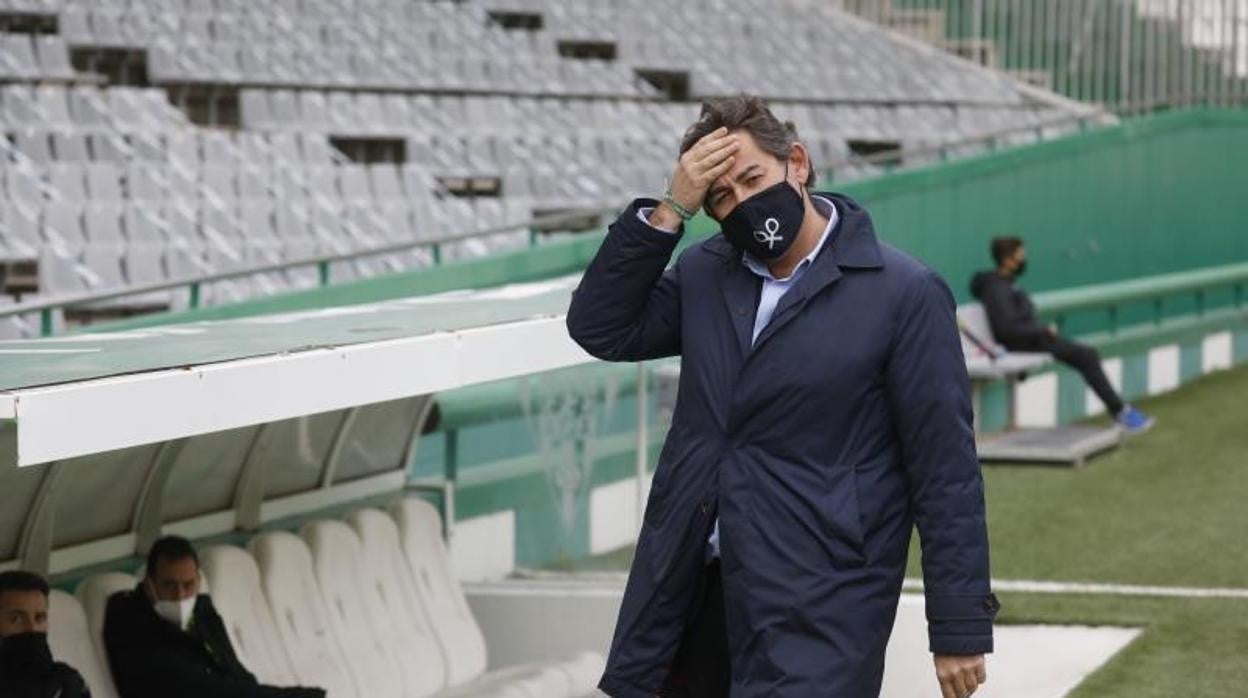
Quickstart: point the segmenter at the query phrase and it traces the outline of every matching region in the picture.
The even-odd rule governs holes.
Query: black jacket
[[[1039,322],[1036,317],[1034,305],[1026,292],[1016,286],[1013,280],[992,271],[982,271],[973,276],[970,288],[972,295],[979,299],[984,307],[995,339],[1009,351],[1041,351],[1052,338],[1047,326]]]
[[[324,698],[324,691],[317,689],[271,687],[260,685],[256,679],[238,660],[221,619],[207,595],[198,596],[189,630],[184,632],[159,617],[140,586],[134,590],[118,592],[109,599],[105,615],[104,640],[112,672],[121,698],[162,698],[175,696],[185,698]]]
[[[84,681],[77,671],[65,664],[58,662],[54,662],[41,671],[16,671],[0,666],[0,695],[4,698],[90,698],[90,693]]]

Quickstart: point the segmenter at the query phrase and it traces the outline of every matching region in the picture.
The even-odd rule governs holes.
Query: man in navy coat
[[[920,532],[930,645],[943,697],[967,697],[986,680],[984,654],[992,651],[992,621],[999,607],[991,592],[982,480],[975,451],[968,383],[950,291],[936,272],[878,240],[866,210],[844,195],[812,192],[812,163],[792,124],[779,122],[760,99],[743,96],[709,102],[683,140],[679,163],[663,200],[637,200],[614,223],[573,297],[567,320],[570,334],[587,352],[608,361],[638,361],[678,355],[682,361],[677,405],[656,471],[601,690],[617,698],[688,696],[865,698],[878,695],[914,524]],[[721,224],[721,233],[690,248],[668,269],[685,221],[701,208]]]

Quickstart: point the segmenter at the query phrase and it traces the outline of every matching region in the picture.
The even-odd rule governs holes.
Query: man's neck
[[[802,225],[799,231],[797,240],[783,256],[776,260],[767,263],[768,268],[774,278],[779,279],[788,278],[796,268],[810,253],[819,242],[829,222],[829,218],[821,213],[813,204],[812,198],[808,194],[805,198],[805,212]]]

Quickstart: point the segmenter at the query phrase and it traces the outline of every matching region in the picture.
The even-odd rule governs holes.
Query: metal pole
[[[636,456],[635,462],[637,483],[636,512],[637,529],[639,536],[644,517],[646,502],[646,486],[648,471],[648,390],[647,370],[644,362],[638,362],[637,369],[635,398],[637,404],[636,411],[637,433]]]
[[[1131,98],[1132,94],[1131,85],[1132,81],[1131,38],[1132,21],[1130,5],[1124,2],[1120,2],[1119,7],[1121,11],[1119,49],[1119,89],[1117,99],[1115,100],[1117,108],[1121,109]]]

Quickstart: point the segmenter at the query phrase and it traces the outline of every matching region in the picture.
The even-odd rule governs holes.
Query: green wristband
[[[666,203],[681,217],[682,221],[688,221],[696,215],[696,211],[687,208],[675,200],[669,190],[664,194],[663,202]]]

